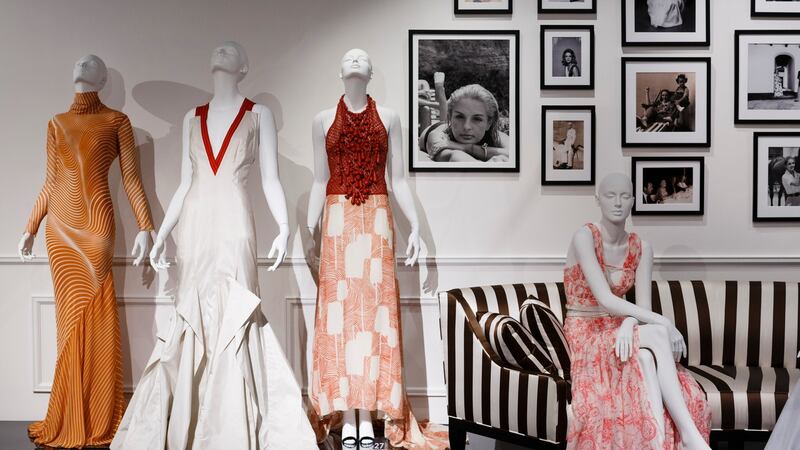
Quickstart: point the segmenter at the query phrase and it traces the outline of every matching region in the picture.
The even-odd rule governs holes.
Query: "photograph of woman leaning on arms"
[[[708,449],[711,413],[703,391],[686,370],[675,362],[687,352],[683,336],[669,319],[651,310],[651,277],[653,254],[651,247],[634,233],[626,231],[625,226],[635,198],[631,181],[625,174],[610,174],[599,185],[596,197],[602,213],[599,223],[589,223],[575,233],[567,254],[567,266],[564,270],[564,285],[567,297],[567,309],[564,327],[565,336],[572,352],[571,370],[572,382],[572,416],[568,424],[567,449],[599,448],[606,449]],[[635,285],[636,305],[621,298]]]

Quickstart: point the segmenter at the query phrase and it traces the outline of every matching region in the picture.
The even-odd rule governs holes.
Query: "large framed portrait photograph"
[[[519,30],[491,31],[409,30],[409,88],[410,118],[409,171],[462,171],[519,172],[519,133],[518,129],[519,93]]]
[[[710,0],[623,0],[622,13],[622,46],[710,46]]]
[[[704,215],[704,161],[702,157],[633,157],[631,175],[636,195],[632,215]]]
[[[751,0],[751,17],[783,17],[800,16],[800,0]]]
[[[736,124],[796,124],[800,122],[800,31],[788,30],[737,30],[735,34],[734,83],[734,120]]]
[[[794,132],[773,132],[769,133],[754,133],[753,190],[753,222],[786,221],[800,221],[800,167],[796,167],[800,156],[800,133]]]
[[[591,185],[595,183],[596,136],[595,129],[595,107],[591,105],[543,105],[542,110],[542,160],[541,167],[542,185]]]
[[[553,14],[576,13],[583,13],[596,14],[597,10],[597,0],[538,0],[538,13],[541,14],[555,13]]]
[[[540,89],[594,89],[594,27],[590,25],[542,25],[540,35],[540,55],[541,59],[540,68]]]
[[[467,14],[512,14],[512,0],[454,0],[454,12],[456,15]]]
[[[669,57],[648,58],[642,57],[622,57],[622,114],[622,147],[708,147],[711,143],[711,101],[710,58],[705,57],[691,58]]]

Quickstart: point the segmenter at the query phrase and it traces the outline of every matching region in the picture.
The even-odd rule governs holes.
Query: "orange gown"
[[[46,418],[29,426],[28,433],[37,446],[76,448],[108,445],[113,438],[124,411],[122,363],[117,307],[111,270],[115,232],[113,207],[108,181],[108,173],[113,160],[119,156],[123,184],[141,230],[153,230],[149,207],[141,183],[138,159],[131,126],[127,116],[102,104],[96,92],[77,93],[69,111],[55,116],[48,124],[46,180],[25,230],[34,235],[46,214],[46,243],[55,293],[57,341],[57,361]]]

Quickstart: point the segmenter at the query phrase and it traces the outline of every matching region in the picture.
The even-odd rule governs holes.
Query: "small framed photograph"
[[[590,25],[542,25],[540,42],[541,74],[540,79],[541,89],[594,89],[594,26]]]
[[[736,124],[800,124],[800,55],[800,31],[790,30],[737,30],[735,34],[734,83],[734,120]]]
[[[711,97],[710,58],[704,57],[693,58],[667,57],[650,58],[642,57],[622,57],[622,113],[621,126],[623,147],[709,147],[711,143]]]
[[[794,132],[772,132],[768,133],[754,133],[753,190],[753,222],[800,221],[800,174],[798,164],[800,156],[800,133]]]
[[[576,13],[580,13],[597,14],[597,7],[596,2],[599,0],[538,0],[538,14],[544,14],[553,13],[553,14]]]
[[[787,17],[800,16],[800,0],[751,0],[751,17]]]
[[[478,30],[409,30],[409,72],[410,135],[409,170],[413,172],[433,172],[448,171],[519,172],[519,133],[518,129],[519,105],[519,30],[490,31]]]
[[[622,15],[622,46],[710,46],[710,0],[623,0]]]
[[[634,190],[637,194],[632,212],[633,215],[704,215],[704,161],[702,157],[632,157],[632,179]]]
[[[595,181],[595,157],[596,153],[595,144],[595,107],[591,105],[543,105],[542,110],[542,158],[541,167],[542,185],[593,185]]]
[[[456,15],[469,14],[512,14],[512,0],[454,0],[454,12]]]

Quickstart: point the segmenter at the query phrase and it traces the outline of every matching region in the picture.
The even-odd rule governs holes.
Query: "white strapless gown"
[[[260,450],[317,449],[315,437],[303,408],[300,389],[277,340],[260,307],[256,267],[256,245],[254,221],[245,186],[248,174],[255,161],[258,142],[258,116],[242,106],[239,127],[232,125],[231,139],[215,175],[203,141],[201,116],[193,118],[190,129],[190,156],[193,169],[192,184],[183,204],[179,225],[177,260],[180,276],[174,310],[168,330],[159,330],[155,347],[110,448],[131,450],[240,449]]]

